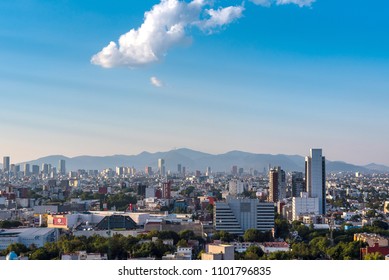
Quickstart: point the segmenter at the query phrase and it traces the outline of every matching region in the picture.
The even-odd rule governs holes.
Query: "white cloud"
[[[249,0],[252,2],[257,5],[266,6],[266,7],[270,7],[273,1],[271,0]]]
[[[203,29],[204,30],[211,30],[218,27],[221,27],[228,24],[241,17],[244,10],[244,6],[232,6],[224,8],[220,8],[216,10],[212,9],[207,9],[205,12],[210,16],[208,19],[204,20],[199,23],[199,27]]]
[[[222,27],[230,23],[235,19],[241,16],[244,7],[231,7],[221,8],[217,10],[205,10],[208,5],[207,1],[203,0],[194,0],[188,3],[180,0],[163,0],[158,4],[153,6],[151,10],[145,13],[143,24],[137,29],[132,29],[128,32],[120,37],[118,43],[111,42],[98,53],[91,58],[91,63],[108,68],[120,66],[137,67],[144,65],[161,61],[166,54],[168,50],[178,45],[182,45],[191,41],[191,39],[188,34],[191,28],[195,26],[199,27],[204,31],[209,32],[213,29]],[[202,16],[204,10],[206,15],[204,19]]]
[[[264,6],[269,7],[274,3],[278,5],[295,4],[299,6],[299,7],[303,7],[305,6],[309,7],[317,0],[249,0],[255,4]]]
[[[154,76],[153,75],[150,79],[151,84],[156,87],[163,87],[164,85],[164,83],[156,77]]]
[[[301,7],[308,6],[312,6],[310,5],[316,1],[317,0],[277,0],[277,5],[294,4],[295,4]]]

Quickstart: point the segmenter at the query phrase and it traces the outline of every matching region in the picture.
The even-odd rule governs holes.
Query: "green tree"
[[[275,260],[290,260],[294,258],[292,254],[290,252],[278,251],[277,252],[273,252],[266,256],[265,254],[262,258],[262,259]]]
[[[377,212],[373,209],[369,210],[366,212],[366,217],[370,218],[375,217],[376,213]]]
[[[212,240],[221,240],[223,242],[230,242],[234,240],[234,236],[231,234],[225,231],[219,231],[214,234],[212,238],[214,239]]]
[[[249,246],[244,254],[244,259],[247,260],[257,260],[261,258],[264,254],[264,253],[260,247],[251,245],[253,246]]]
[[[107,203],[109,208],[112,208],[113,206],[119,211],[124,211],[128,209],[129,204],[136,204],[137,200],[136,198],[128,194],[122,192],[117,194],[111,195],[107,198]]]
[[[34,260],[49,260],[51,259],[51,255],[49,254],[45,248],[39,248],[33,252],[29,257],[29,259]]]
[[[3,220],[5,221],[0,221],[0,228],[8,229],[13,228],[19,228],[17,227],[24,225],[19,221],[15,221]]]
[[[383,260],[386,258],[383,255],[377,252],[373,253],[369,253],[364,256],[364,260]]]
[[[194,238],[195,236],[194,232],[191,230],[183,230],[178,233],[180,239],[189,240]]]
[[[25,253],[29,251],[27,247],[23,244],[19,243],[13,243],[8,246],[5,251],[5,254],[7,254],[13,251],[19,256],[24,253]]]
[[[177,243],[177,245],[175,246],[180,247],[187,247],[188,245],[187,240],[183,239],[180,239]]]
[[[172,231],[159,231],[157,235],[159,239],[163,240],[172,239],[175,245],[180,239],[180,237],[176,232]]]
[[[388,223],[380,220],[375,220],[374,222],[373,220],[372,226],[380,229],[387,230],[389,229],[389,227]]]
[[[314,259],[317,257],[312,255],[309,245],[303,242],[301,242],[293,244],[291,249],[292,249],[293,256],[295,259],[299,259],[308,260]]]
[[[263,239],[263,233],[256,229],[247,229],[244,234],[243,237],[244,241],[247,242],[261,242]]]
[[[287,220],[282,218],[276,218],[275,221],[275,235],[277,238],[281,238],[285,240],[288,237],[289,233],[289,224]]]

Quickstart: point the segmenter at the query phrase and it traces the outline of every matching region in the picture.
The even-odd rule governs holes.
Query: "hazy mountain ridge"
[[[134,167],[138,170],[143,170],[147,166],[151,166],[155,172],[157,169],[157,160],[162,157],[165,161],[166,170],[177,171],[177,165],[180,164],[188,171],[200,170],[203,173],[209,166],[213,172],[229,172],[234,165],[245,170],[252,168],[261,172],[270,166],[280,166],[287,171],[299,171],[303,172],[305,164],[303,156],[295,155],[287,155],[279,154],[275,155],[269,154],[260,154],[238,151],[232,151],[222,154],[215,155],[196,151],[189,149],[183,148],[181,149],[176,149],[165,152],[157,152],[155,153],[143,152],[137,155],[88,156],[86,155],[70,158],[62,155],[56,155],[44,157],[26,162],[31,165],[35,164],[41,166],[44,162],[57,167],[60,159],[66,160],[66,168],[68,171],[82,169],[89,170],[94,169],[101,170],[107,168],[116,168],[117,166]],[[371,164],[364,166],[359,166],[339,161],[327,161],[326,168],[328,172],[346,171],[351,172],[363,172],[367,173],[378,172],[389,172],[389,167],[383,165]]]

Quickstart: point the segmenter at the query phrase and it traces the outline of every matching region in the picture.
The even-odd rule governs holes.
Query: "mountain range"
[[[147,166],[152,167],[156,172],[158,159],[163,158],[165,161],[166,170],[177,171],[177,165],[180,164],[186,168],[187,172],[198,170],[205,172],[206,168],[211,167],[212,172],[230,172],[233,165],[246,170],[253,169],[261,172],[270,166],[279,166],[286,171],[299,171],[303,172],[305,167],[305,160],[303,156],[297,155],[286,155],[280,154],[276,155],[268,154],[260,154],[238,151],[232,151],[222,154],[215,155],[184,148],[155,153],[143,152],[137,155],[88,156],[79,156],[70,158],[60,155],[55,155],[44,157],[24,163],[34,164],[41,166],[44,162],[53,166],[58,167],[59,160],[64,159],[66,162],[66,168],[68,171],[81,169],[90,170],[101,170],[106,168],[127,167],[133,167],[139,170],[143,170]],[[382,173],[389,172],[389,167],[372,163],[365,166],[359,166],[344,162],[326,160],[326,166],[327,172],[343,172]]]

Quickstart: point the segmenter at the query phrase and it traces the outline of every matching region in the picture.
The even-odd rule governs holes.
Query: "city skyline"
[[[204,1],[124,1],[113,4],[108,1],[57,1],[53,3],[17,0],[0,2],[0,57],[3,62],[0,66],[0,90],[2,95],[0,155],[11,157],[11,162],[22,162],[57,154],[68,156],[91,155],[101,156],[119,154],[134,155],[146,151],[153,152],[170,150],[175,147],[185,147],[217,155],[233,150],[257,153],[305,155],[308,148],[319,147],[325,151],[326,158],[364,165],[372,162],[389,166],[387,122],[389,115],[386,105],[388,100],[389,40],[385,35],[389,25],[385,12],[389,6],[385,1],[379,1],[372,6],[356,2],[352,4],[333,0],[299,1],[215,1],[213,6]]]

